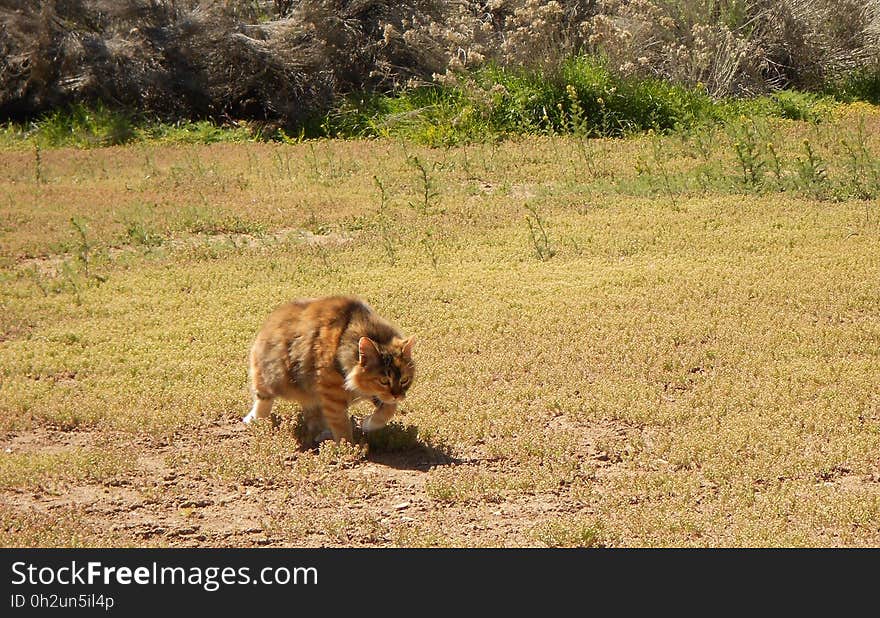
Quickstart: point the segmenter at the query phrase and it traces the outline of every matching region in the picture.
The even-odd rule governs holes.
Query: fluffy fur
[[[381,428],[392,418],[414,379],[415,366],[412,359],[413,337],[405,337],[391,324],[379,316],[364,301],[349,297],[327,297],[315,299],[299,299],[280,306],[272,312],[258,333],[249,354],[249,375],[254,401],[252,411],[242,420],[249,422],[269,416],[274,399],[279,397],[297,401],[301,404],[309,433],[318,437],[328,429],[334,440],[352,440],[352,427],[347,411],[350,404],[360,399],[370,399],[375,405],[375,410],[361,424],[363,431],[370,431]]]

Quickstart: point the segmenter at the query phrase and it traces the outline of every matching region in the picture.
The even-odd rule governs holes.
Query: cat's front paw
[[[249,424],[255,420],[256,420],[256,416],[254,411],[249,412],[244,418],[243,416],[242,422],[246,424]]]
[[[384,422],[378,421],[373,417],[375,416],[371,414],[363,418],[361,425],[361,430],[366,433],[367,432],[375,431],[384,427],[387,423],[387,421]]]

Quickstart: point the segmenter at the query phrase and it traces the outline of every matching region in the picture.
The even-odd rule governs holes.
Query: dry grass
[[[37,179],[32,152],[4,152],[0,183],[0,305],[0,484],[3,545],[468,545],[859,546],[880,544],[880,211],[876,201],[797,189],[738,186],[737,162],[727,138],[715,136],[704,161],[695,141],[672,136],[583,142],[566,138],[540,138],[440,151],[393,142],[323,142],[284,147],[258,144],[44,151]],[[398,423],[372,440],[368,455],[357,449],[299,450],[294,424],[248,429],[237,422],[248,409],[245,357],[252,336],[269,309],[290,296],[357,293],[419,340],[419,377]],[[806,135],[826,159],[830,184],[847,177],[839,139],[856,131],[857,117],[844,113],[823,128],[790,121],[767,129],[792,166]],[[528,203],[542,220],[555,254],[540,261],[526,222]],[[437,193],[428,209],[418,207],[423,180],[407,158],[415,155],[425,164]],[[717,162],[714,180],[701,188],[690,174],[707,160]],[[51,512],[75,513],[76,526],[53,522]],[[866,135],[878,136],[878,115],[865,118]],[[374,176],[383,184],[388,198],[382,206]],[[668,185],[655,164],[660,160],[672,176]],[[877,137],[868,138],[868,152],[878,153]]]

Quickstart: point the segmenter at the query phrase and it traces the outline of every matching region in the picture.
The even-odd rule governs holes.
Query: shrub
[[[850,102],[856,100],[866,101],[875,104],[880,104],[880,58],[876,64],[860,68],[826,84],[825,92],[841,100]]]
[[[462,141],[481,140],[497,135],[537,133],[576,133],[586,136],[614,136],[647,129],[664,131],[709,119],[713,111],[713,101],[702,92],[654,79],[620,79],[595,57],[578,56],[565,61],[556,69],[509,69],[492,64],[466,75],[444,78],[441,84],[410,89],[395,97],[365,94],[349,97],[348,101],[329,117],[326,125],[331,135],[385,136],[398,135],[433,145],[445,145]]]
[[[384,95],[416,88],[413,98],[389,116],[405,123],[432,113],[459,124],[458,133],[493,126],[556,129],[574,107],[572,97],[558,88],[573,85],[588,117],[601,120],[599,132],[624,131],[633,117],[637,126],[662,126],[688,118],[700,104],[693,89],[714,97],[766,93],[782,88],[818,89],[833,81],[843,97],[878,97],[877,59],[880,54],[880,7],[870,0],[721,0],[710,2],[699,0],[464,0],[455,3],[438,0],[324,0],[225,2],[157,0],[70,0],[40,3],[24,0],[8,0],[0,8],[0,119],[27,119],[77,103],[143,112],[166,118],[273,121],[291,132],[318,131],[321,120],[342,98],[362,92]],[[421,88],[428,83],[460,81],[475,70],[477,85],[503,86],[508,94],[488,88],[479,100],[448,98],[449,90]],[[620,92],[637,97],[631,107],[597,94],[595,86],[612,81]],[[601,66],[572,62],[571,57],[603,57]],[[558,114],[545,106],[561,102],[573,108]],[[339,122],[359,106],[348,102]],[[419,97],[441,97],[416,108]],[[437,132],[416,121],[417,132]],[[606,110],[590,108],[602,98]],[[684,90],[673,90],[663,82],[678,84]],[[543,86],[535,75],[552,82]]]
[[[134,109],[167,117],[230,119],[276,119],[291,127],[306,124],[311,117],[329,109],[338,94],[358,89],[392,89],[410,78],[427,79],[443,66],[443,55],[436,51],[427,36],[393,37],[390,32],[405,30],[404,24],[426,23],[443,12],[443,3],[328,0],[301,0],[294,9],[290,3],[214,3],[126,0],[70,0],[54,3],[33,3],[22,0],[0,7],[0,118],[25,118],[80,102],[102,102],[115,108]]]
[[[108,110],[103,104],[99,103],[92,107],[88,107],[82,104],[75,104],[66,109],[58,109],[48,114],[34,125],[33,136],[35,142],[47,147],[56,146],[105,146],[121,144],[129,141],[136,135],[132,118],[127,113]]]

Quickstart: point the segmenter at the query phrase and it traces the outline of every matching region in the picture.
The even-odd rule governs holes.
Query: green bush
[[[261,137],[260,133],[253,131],[245,125],[232,127],[218,125],[206,120],[200,121],[181,121],[173,123],[152,122],[144,125],[138,129],[139,138],[149,141],[158,141],[193,144],[207,144],[221,142],[239,142],[252,141]]]
[[[826,115],[830,102],[825,98],[813,94],[789,90],[784,90],[771,95],[770,99],[775,108],[768,114],[786,119],[808,121],[819,121]]]
[[[880,62],[872,67],[867,67],[850,73],[826,86],[825,92],[839,100],[848,102],[857,101],[865,101],[880,106]]]
[[[125,143],[135,138],[135,128],[131,116],[123,112],[109,110],[101,104],[91,107],[76,103],[68,108],[52,112],[32,124],[32,130],[28,132],[33,141],[45,147],[70,146],[86,147],[116,145]]]
[[[325,127],[330,136],[399,136],[434,145],[444,145],[510,134],[559,133],[579,133],[586,136],[614,136],[650,129],[665,131],[711,119],[715,104],[708,96],[696,90],[656,80],[623,79],[614,75],[596,58],[580,56],[565,62],[554,75],[523,69],[513,70],[491,65],[460,79],[458,84],[450,86],[431,85],[406,90],[394,96],[362,94],[348,97],[328,118]]]

